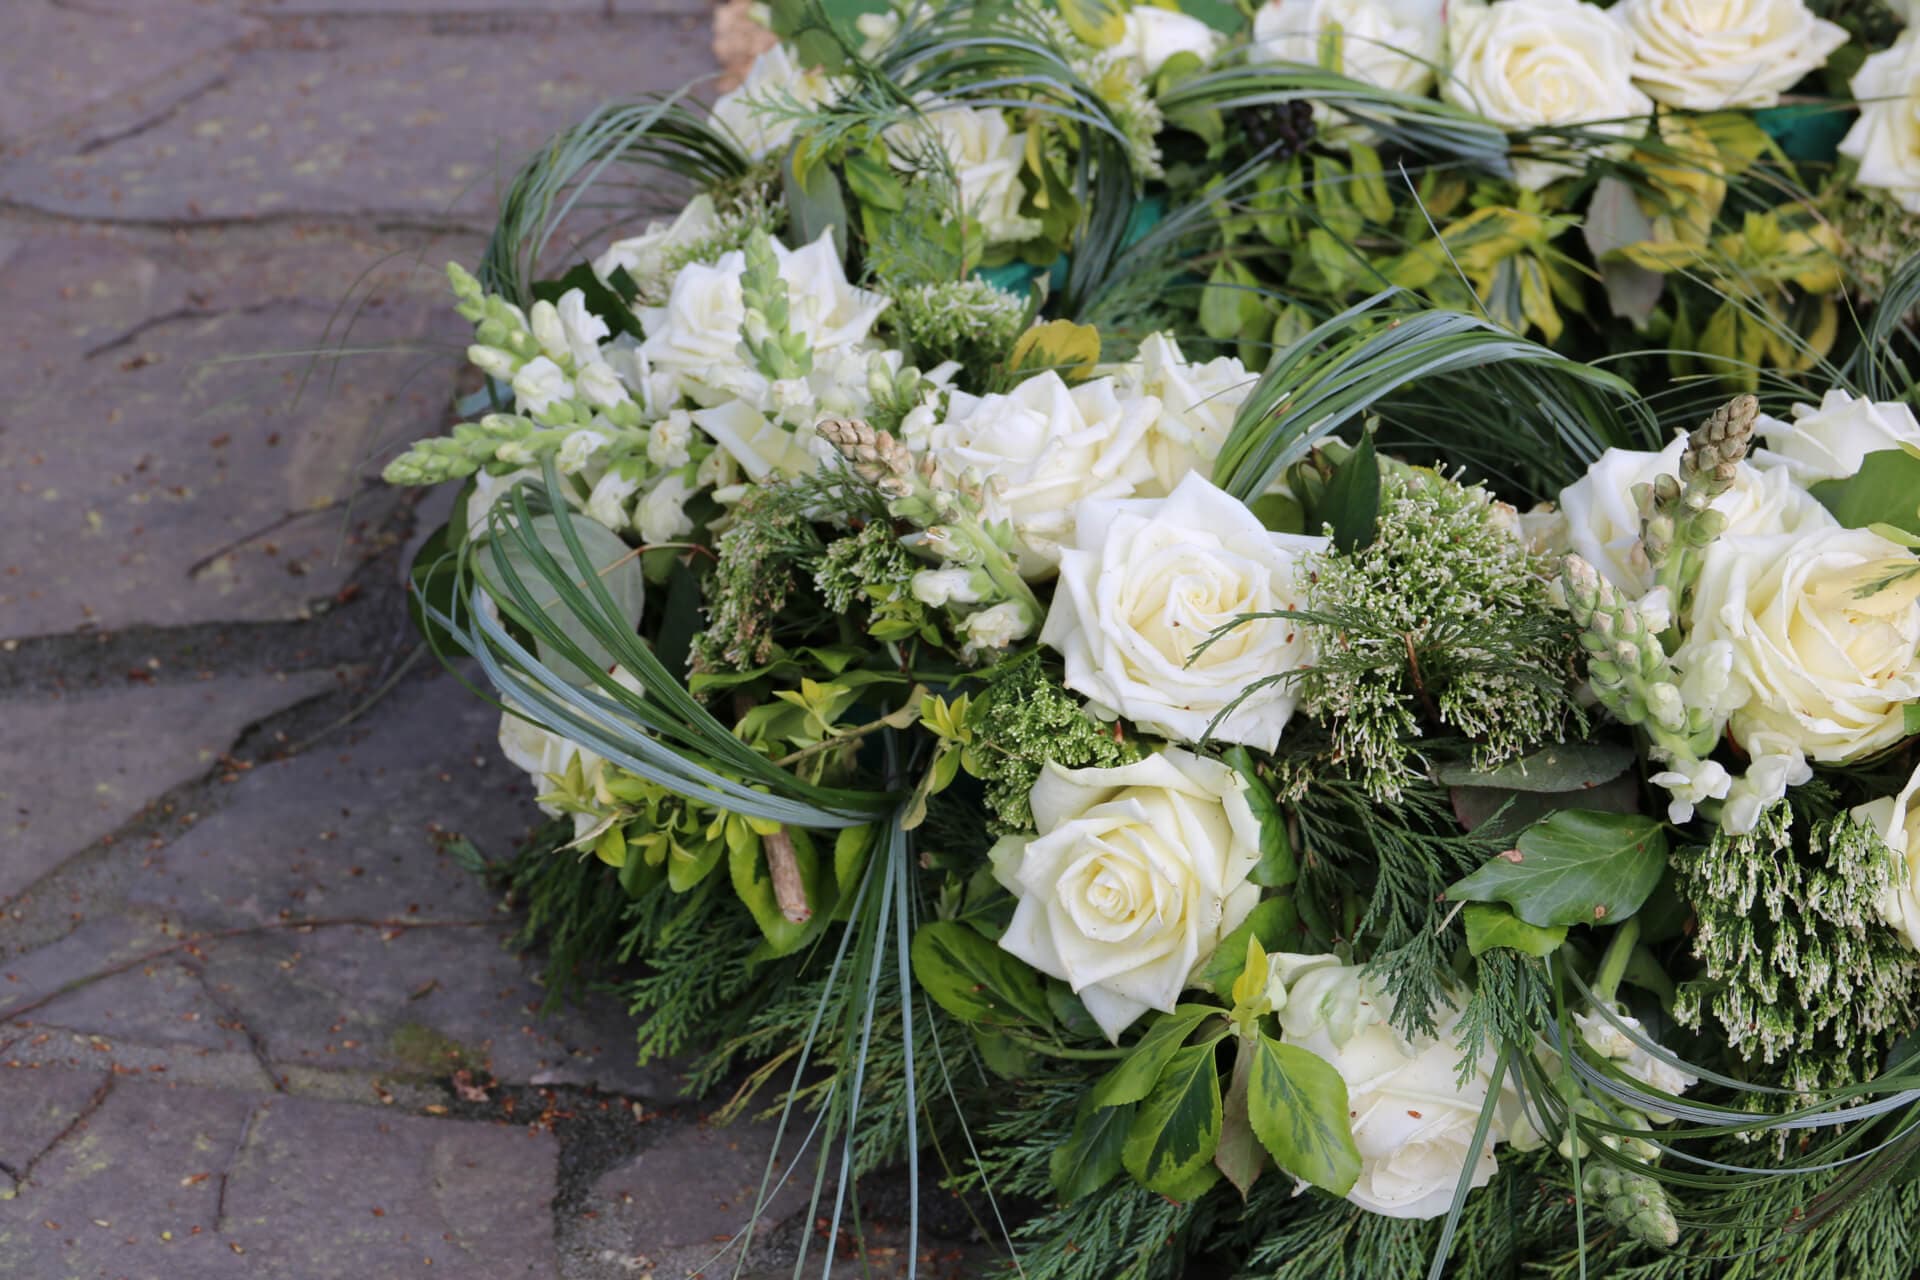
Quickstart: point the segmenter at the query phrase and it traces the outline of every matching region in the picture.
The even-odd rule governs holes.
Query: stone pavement
[[[636,1067],[624,1011],[591,1002],[543,1017],[531,964],[502,946],[515,924],[459,860],[467,841],[494,858],[509,852],[533,816],[526,786],[497,756],[492,712],[413,652],[401,591],[404,560],[447,500],[385,491],[376,474],[394,444],[439,429],[461,378],[462,325],[445,304],[438,264],[475,258],[498,185],[528,149],[605,98],[676,86],[713,70],[703,0],[7,0],[0,60],[0,738],[0,1280],[133,1280],[681,1277],[709,1262],[740,1222],[771,1146],[764,1128],[708,1128],[668,1067]],[[785,1194],[754,1267],[775,1266],[808,1224],[799,1198]]]

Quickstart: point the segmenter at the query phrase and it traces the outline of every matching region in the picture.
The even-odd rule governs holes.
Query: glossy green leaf
[[[1646,816],[1566,809],[1548,816],[1521,834],[1514,847],[1448,888],[1445,896],[1457,901],[1505,902],[1522,921],[1544,928],[1563,925],[1617,923],[1637,911],[1659,880],[1666,863],[1667,844],[1662,823]]]
[[[922,926],[911,941],[910,953],[915,979],[940,1006],[964,1021],[1002,1026],[1029,1023],[1049,1027],[1051,1018],[1040,977],[1029,967],[968,926],[956,921],[938,921]]]
[[[836,254],[845,256],[848,242],[848,218],[840,183],[829,165],[821,162],[803,163],[801,151],[805,143],[800,142],[790,149],[781,167],[782,186],[789,217],[788,238],[790,247],[798,248],[814,242],[829,228],[833,231]]]
[[[1095,1106],[1090,1095],[1083,1098],[1076,1112],[1074,1128],[1067,1142],[1054,1150],[1049,1159],[1050,1182],[1064,1203],[1070,1203],[1101,1188],[1122,1170],[1122,1151],[1127,1133],[1134,1119],[1135,1104],[1106,1107]]]
[[[1620,776],[1637,758],[1632,746],[1622,743],[1593,743],[1571,742],[1551,745],[1490,770],[1479,771],[1464,763],[1438,766],[1434,771],[1435,780],[1443,785],[1494,788],[1534,792],[1569,792],[1594,787]]]
[[[1567,926],[1539,927],[1522,921],[1504,904],[1469,903],[1464,906],[1463,917],[1470,953],[1476,957],[1491,949],[1504,947],[1537,957],[1552,954],[1565,941]]]
[[[1838,522],[1850,528],[1864,528],[1874,524],[1887,524],[1910,534],[1920,534],[1920,455],[1900,448],[1867,453],[1857,473],[1851,477],[1814,484],[1809,491],[1833,513]]]
[[[1202,1042],[1178,1050],[1168,1062],[1149,1095],[1141,1103],[1128,1130],[1122,1152],[1124,1168],[1146,1187],[1167,1194],[1184,1189],[1195,1172],[1210,1163],[1219,1143],[1223,1117],[1223,1103],[1213,1046]]]
[[[1360,1158],[1351,1130],[1348,1094],[1344,1080],[1330,1064],[1304,1049],[1262,1034],[1254,1047],[1248,1094],[1248,1115],[1255,1133],[1280,1167],[1292,1175],[1338,1195],[1346,1195],[1359,1176]]]
[[[1257,904],[1242,923],[1223,937],[1199,972],[1198,981],[1223,999],[1229,998],[1232,986],[1243,970],[1248,938],[1257,939],[1265,951],[1292,951],[1300,941],[1298,914],[1291,896],[1278,896],[1265,899]]]
[[[1237,746],[1226,753],[1225,758],[1245,782],[1243,794],[1260,826],[1261,858],[1247,877],[1252,883],[1265,887],[1285,888],[1295,883],[1299,876],[1297,859],[1287,828],[1286,814],[1279,806],[1266,782],[1259,776],[1254,758],[1244,746]]]
[[[1206,1005],[1179,1005],[1172,1013],[1162,1014],[1148,1029],[1129,1055],[1096,1084],[1092,1094],[1096,1106],[1109,1106],[1141,1101],[1147,1097],[1165,1068],[1195,1029],[1208,1017],[1222,1011]],[[1208,1043],[1216,1042],[1225,1032],[1223,1027]]]

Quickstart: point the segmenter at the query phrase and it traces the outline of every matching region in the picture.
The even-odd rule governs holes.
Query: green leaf
[[[1903,706],[1903,724],[1904,732],[1908,735],[1920,734],[1920,702],[1909,702]]]
[[[887,211],[899,211],[906,206],[905,190],[898,175],[886,163],[863,152],[850,152],[844,160],[845,186],[862,204]]]
[[[1243,1201],[1262,1170],[1266,1157],[1264,1148],[1251,1126],[1248,1109],[1248,1100],[1252,1064],[1257,1051],[1250,1042],[1243,1040],[1238,1044],[1229,1089],[1224,1102],[1221,1138],[1214,1155],[1214,1164],[1241,1194]]]
[[[1165,1068],[1194,1030],[1209,1016],[1219,1014],[1220,1010],[1206,1005],[1179,1005],[1172,1013],[1162,1014],[1148,1029],[1129,1055],[1096,1084],[1092,1096],[1096,1106],[1111,1106],[1140,1101],[1147,1097]],[[1208,1043],[1216,1042],[1225,1032],[1223,1027]]]
[[[1286,815],[1277,804],[1271,790],[1258,774],[1255,760],[1245,746],[1236,746],[1225,754],[1225,759],[1244,780],[1243,794],[1260,825],[1261,858],[1249,875],[1249,880],[1258,886],[1284,888],[1296,883],[1299,875],[1297,857],[1288,833]]]
[[[693,637],[705,626],[699,580],[685,564],[676,559],[667,578],[664,606],[654,641],[655,655],[666,670],[677,675],[687,672]]]
[[[1567,926],[1537,927],[1519,919],[1510,908],[1502,904],[1470,903],[1464,907],[1463,915],[1470,954],[1476,957],[1493,948],[1509,948],[1531,956],[1543,957],[1556,951],[1565,940]]]
[[[586,520],[574,520],[572,526],[587,557],[629,626],[637,625],[645,600],[645,580],[640,564],[620,538],[602,525]],[[616,663],[612,652],[593,633],[591,628],[543,578],[532,553],[513,536],[499,538],[496,550],[505,556],[514,573],[532,590],[534,601],[558,629],[603,672]],[[579,585],[581,576],[554,515],[533,516],[527,530]],[[571,682],[583,686],[593,683],[593,676],[541,639],[535,648],[540,659]],[[491,579],[495,568],[491,554],[479,555],[483,578]],[[493,590],[496,599],[507,598],[504,590]]]
[[[589,263],[580,263],[557,280],[534,283],[532,293],[535,299],[557,303],[560,297],[577,288],[583,293],[586,307],[590,313],[607,322],[615,334],[623,332],[644,340],[645,334],[634,311],[616,291],[600,280]]]
[[[1062,1031],[1068,1036],[1086,1039],[1101,1037],[1102,1032],[1078,995],[1066,984],[1056,979],[1049,979],[1046,984],[1046,996],[1049,1007]]]
[[[1288,951],[1298,942],[1299,920],[1293,900],[1288,895],[1265,899],[1256,905],[1245,920],[1221,940],[1200,971],[1197,980],[1223,999],[1229,998],[1232,986],[1242,972],[1248,938],[1257,939],[1266,951]]]
[[[1901,448],[1867,453],[1857,473],[1848,479],[1825,481],[1811,486],[1810,492],[1829,509],[1843,526],[1862,529],[1876,523],[1890,525],[1910,534],[1920,534],[1920,456]]]
[[[1167,1194],[1184,1188],[1196,1171],[1211,1162],[1222,1134],[1223,1104],[1212,1043],[1199,1043],[1177,1050],[1138,1109],[1123,1144],[1123,1166],[1145,1187]]]
[[[832,228],[836,253],[844,258],[848,243],[847,211],[839,182],[828,164],[816,162],[800,168],[802,140],[790,149],[781,167],[782,188],[789,216],[788,238],[790,247],[799,248],[816,241],[824,231]]]
[[[1135,1112],[1135,1104],[1107,1107],[1095,1106],[1089,1094],[1079,1104],[1072,1133],[1067,1142],[1054,1150],[1049,1159],[1049,1169],[1052,1186],[1064,1202],[1071,1203],[1101,1188],[1122,1170],[1122,1149]]]
[[[1637,911],[1659,880],[1666,863],[1667,846],[1663,825],[1650,817],[1566,809],[1549,816],[1521,834],[1514,849],[1500,855],[1447,889],[1446,896],[1457,901],[1506,902],[1522,921],[1544,928],[1562,925],[1617,923]]]
[[[1363,431],[1357,444],[1335,468],[1324,493],[1320,514],[1331,525],[1334,549],[1349,555],[1373,542],[1378,517],[1380,494],[1380,470],[1370,431]]]
[[[1633,748],[1627,744],[1572,742],[1552,745],[1490,770],[1478,771],[1466,763],[1436,766],[1434,780],[1445,786],[1464,786],[1550,793],[1577,791],[1594,787],[1620,776],[1637,759]]]
[[[1344,1080],[1330,1064],[1306,1050],[1262,1034],[1255,1048],[1248,1091],[1248,1114],[1254,1131],[1282,1170],[1339,1196],[1351,1190],[1360,1173],[1360,1156],[1351,1131],[1348,1094]]]
[[[981,1061],[994,1075],[1006,1080],[1017,1081],[1032,1075],[1039,1059],[1035,1053],[1010,1037],[979,1025],[975,1025],[971,1028]]]
[[[914,976],[931,998],[953,1015],[967,1022],[1006,1026],[1030,1023],[1046,1027],[1052,1023],[1040,977],[1029,967],[965,924],[954,921],[937,921],[921,927],[912,940],[910,952]]]

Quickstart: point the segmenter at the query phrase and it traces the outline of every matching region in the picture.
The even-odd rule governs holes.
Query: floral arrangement
[[[979,1209],[1017,1273],[1038,1277],[1552,1275],[1903,1277],[1914,1270],[1916,1089],[1907,1038],[1919,1027],[1920,443],[1911,355],[1920,258],[1857,270],[1827,202],[1898,185],[1906,118],[1864,98],[1827,187],[1809,193],[1753,117],[1836,57],[1860,18],[1789,3],[1499,1],[1440,15],[1366,0],[1280,0],[1251,15],[1095,6],[769,11],[781,41],[708,109],[683,96],[609,107],[559,139],[515,180],[480,272],[448,271],[484,382],[449,435],[417,442],[387,467],[395,484],[461,483],[453,514],[414,566],[417,621],[437,652],[476,667],[502,706],[501,743],[553,821],[501,871],[561,992],[588,974],[621,984],[643,1057],[691,1053],[689,1087],[806,1128],[829,1239],[854,1220],[861,1178],[938,1179]],[[587,260],[545,279],[540,246],[635,161],[685,183],[665,217],[584,237]],[[1598,352],[1541,319],[1590,287],[1645,304]],[[1767,335],[1725,359],[1687,299],[1710,296]],[[1852,77],[1884,77],[1904,34]],[[1586,260],[1552,247],[1579,227]],[[1698,142],[1718,169],[1675,160]]]

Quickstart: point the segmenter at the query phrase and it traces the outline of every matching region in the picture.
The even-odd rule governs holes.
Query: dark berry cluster
[[[1272,148],[1272,159],[1283,160],[1301,152],[1311,143],[1315,135],[1315,125],[1311,103],[1303,100],[1263,103],[1243,108],[1236,115],[1250,151],[1260,153]]]

